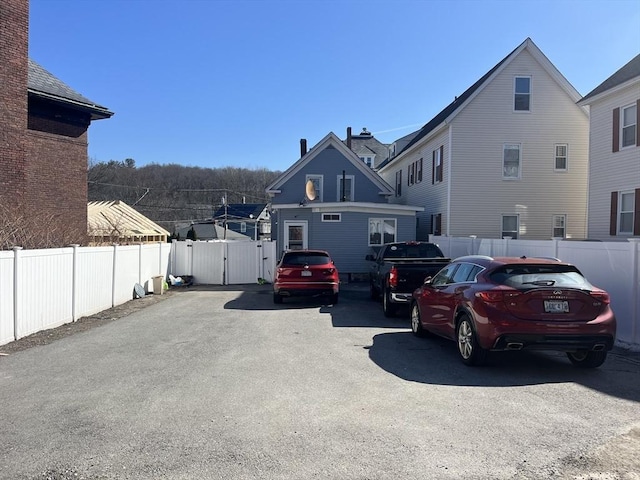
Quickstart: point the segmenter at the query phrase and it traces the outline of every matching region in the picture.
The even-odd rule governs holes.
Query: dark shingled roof
[[[255,220],[262,213],[266,206],[265,202],[260,204],[228,204],[226,214],[229,219],[249,219],[251,214]],[[225,207],[221,206],[214,214],[214,218],[220,219],[225,217]]]
[[[631,79],[640,76],[640,54],[639,54],[602,83],[580,100],[580,103],[603,92],[622,84]]]
[[[28,90],[30,94],[82,108],[89,111],[92,119],[98,119],[107,118],[113,115],[107,108],[96,103],[83,96],[71,88],[34,61],[29,58],[28,71]]]

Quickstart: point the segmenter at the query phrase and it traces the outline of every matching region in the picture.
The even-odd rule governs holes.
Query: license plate
[[[544,307],[546,313],[569,313],[569,306],[568,301],[544,301]]]
[[[310,271],[304,270],[301,272],[301,276],[305,277],[309,277],[312,276],[312,272]]]

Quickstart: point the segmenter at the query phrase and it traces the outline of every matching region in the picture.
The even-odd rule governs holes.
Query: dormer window
[[[372,156],[360,156],[360,158],[368,167],[373,168],[374,166],[374,157]]]

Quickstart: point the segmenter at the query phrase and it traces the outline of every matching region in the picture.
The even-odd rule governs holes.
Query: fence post
[[[552,237],[553,255],[551,255],[555,258],[559,258],[558,254],[559,250],[559,241],[563,239],[563,237]]]
[[[158,274],[163,276],[163,281],[165,277],[166,279],[166,271],[164,274],[162,271],[162,243],[160,240],[158,243],[159,252],[158,253],[158,262],[159,260],[158,267]]]
[[[111,301],[112,307],[115,307],[115,300],[116,284],[117,262],[117,250],[118,244],[114,242],[113,247],[113,257],[112,278],[112,282]]]
[[[629,238],[627,242],[630,242],[631,252],[631,272],[632,276],[631,287],[632,285],[631,300],[632,310],[631,315],[632,329],[631,333],[632,343],[635,344],[640,343],[638,336],[638,324],[640,321],[640,307],[638,304],[640,301],[640,280],[639,276],[640,262],[640,254],[639,250],[640,244],[640,238]]]
[[[13,318],[14,336],[14,340],[18,340],[20,338],[18,329],[20,317],[19,298],[20,260],[22,247],[13,247],[14,257],[14,285],[13,292],[14,296],[13,301],[14,301],[13,308]]]
[[[74,323],[77,319],[76,313],[77,311],[77,300],[78,296],[77,292],[78,284],[78,259],[77,261],[79,243],[70,245],[73,249],[72,280],[72,320]]]

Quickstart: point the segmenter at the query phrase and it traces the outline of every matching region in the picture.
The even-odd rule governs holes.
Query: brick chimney
[[[347,129],[347,136],[346,143],[348,148],[351,149],[352,143],[352,129],[353,128],[349,127]]]
[[[301,158],[305,156],[307,152],[307,140],[305,139],[300,139],[300,146]]]

